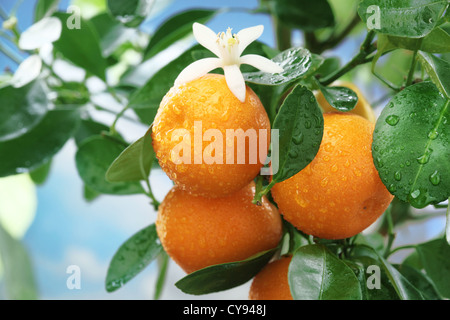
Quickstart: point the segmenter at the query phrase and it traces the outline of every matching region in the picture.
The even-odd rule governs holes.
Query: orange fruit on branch
[[[359,115],[340,113],[326,113],[324,117],[324,135],[318,153],[311,163],[293,177],[274,185],[271,191],[274,200],[284,218],[301,231],[320,238],[331,239],[341,239],[351,237],[361,232],[371,225],[386,210],[393,198],[382,182],[374,165],[372,155],[371,148],[374,124]]]
[[[162,169],[177,186],[194,194],[212,197],[218,197],[231,194],[242,188],[252,181],[258,174],[266,159],[270,141],[270,122],[267,114],[260,100],[250,87],[246,87],[246,98],[244,103],[240,102],[229,89],[224,76],[215,74],[208,74],[195,80],[171,89],[162,100],[153,124],[152,131],[153,147]]]
[[[249,296],[249,300],[293,300],[288,281],[288,270],[292,257],[290,256],[284,256],[277,260],[275,260],[266,265],[253,279],[250,287]]]
[[[251,203],[255,192],[255,186],[253,182],[240,190],[230,195],[218,198],[209,198],[193,195],[175,185],[166,196],[159,208],[156,223],[157,232],[163,247],[170,257],[185,271],[189,273],[212,265],[243,260],[257,253],[274,248],[278,245],[282,234],[282,225],[281,218],[275,206],[264,197],[260,206]]]

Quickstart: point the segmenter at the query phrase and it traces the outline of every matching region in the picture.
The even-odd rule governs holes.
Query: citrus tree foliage
[[[332,107],[341,112],[351,111],[359,99],[350,88],[329,85],[340,79],[349,79],[363,72],[372,84],[382,85],[384,97],[380,103],[381,111],[375,126],[372,148],[374,163],[382,181],[395,198],[381,219],[383,223],[372,233],[336,241],[315,238],[302,233],[285,221],[283,237],[278,247],[240,261],[207,267],[188,275],[175,284],[183,292],[198,295],[229,289],[249,281],[276,255],[293,255],[288,275],[292,296],[296,299],[450,299],[450,219],[447,212],[447,232],[432,241],[393,248],[396,227],[417,218],[427,219],[424,207],[446,208],[450,192],[450,26],[447,0],[395,1],[356,0],[350,1],[324,0],[260,0],[259,5],[246,13],[272,16],[276,48],[256,40],[246,51],[267,57],[283,66],[284,72],[274,75],[243,68],[245,82],[257,93],[264,105],[274,128],[280,129],[280,168],[270,185],[258,178],[256,199],[270,193],[271,185],[293,176],[314,159],[323,135],[323,118],[313,93],[319,89]],[[155,1],[108,0],[93,16],[85,17],[75,10],[59,10],[59,1],[38,0],[35,6],[34,23],[50,17],[61,22],[61,32],[53,42],[50,59],[31,59],[26,66],[28,78],[5,71],[0,80],[0,178],[28,172],[37,184],[43,183],[51,168],[51,160],[70,139],[77,145],[76,166],[85,187],[84,194],[87,202],[103,195],[145,194],[157,210],[160,201],[153,196],[149,181],[152,169],[158,167],[152,147],[150,128],[161,100],[172,86],[177,75],[190,63],[210,55],[209,50],[194,44],[148,77],[138,77],[140,68],[168,48],[191,36],[193,22],[207,23],[211,18],[226,13],[226,8],[209,9],[193,8],[175,14],[159,24],[151,35],[139,28],[156,6]],[[159,275],[155,285],[155,299],[161,294],[169,258],[160,244],[154,225],[144,226],[118,249],[105,273],[105,290],[112,292],[119,289],[151,263],[158,261]],[[20,278],[21,268],[15,268],[17,261],[28,261],[19,244],[0,226],[0,255],[3,260],[4,273],[9,279]],[[39,45],[21,44],[22,37],[13,18],[2,10],[3,25],[2,38],[31,56],[44,51]],[[103,89],[123,108],[118,110],[98,105],[88,87],[89,80],[94,78],[103,83]],[[128,142],[115,126],[123,117],[127,117],[148,129],[147,134]],[[85,79],[75,83],[55,70],[56,61],[64,61],[83,70]],[[342,63],[332,50],[349,38],[361,43],[352,58]],[[369,265],[380,269],[380,290],[367,289],[371,274],[367,272]],[[98,110],[115,114],[112,123],[99,123],[91,115]],[[411,254],[399,264],[390,261],[392,254],[406,248],[413,249]],[[42,25],[32,36],[36,39],[45,38],[49,31]],[[11,297],[16,298],[34,296],[32,289],[20,295],[13,287]],[[298,30],[303,37],[302,46],[294,46],[292,40]],[[2,43],[0,50],[16,62],[21,63]],[[127,59],[131,52],[139,57],[139,63],[130,64]],[[109,74],[115,74],[115,81],[108,81]]]

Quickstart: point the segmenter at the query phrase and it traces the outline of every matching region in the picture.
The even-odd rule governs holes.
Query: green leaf
[[[89,186],[85,185],[84,184],[83,191],[83,195],[84,199],[88,202],[91,202],[96,199],[102,194],[90,188]]]
[[[434,85],[428,82],[423,82],[408,87],[396,95],[381,112],[375,127],[372,150],[375,165],[383,182],[390,192],[398,197],[401,201],[406,201],[416,208],[422,208],[430,204],[435,204],[445,200],[450,196],[450,150],[449,146],[450,128],[447,122],[450,117],[450,100],[443,97]]]
[[[0,142],[3,141],[13,139],[29,131],[39,123],[43,118],[47,111],[48,102],[46,93],[42,85],[39,81],[35,81],[23,87],[17,88],[10,86],[4,87],[0,89]]]
[[[357,270],[354,271],[360,283],[363,294],[363,300],[400,300],[386,273],[377,258],[375,258],[368,256],[358,256],[356,257],[351,257],[349,260],[357,266]],[[377,280],[377,275],[374,271],[376,267],[379,271],[379,277]],[[373,287],[369,288],[368,284],[374,285],[379,283],[379,287]],[[344,262],[348,264],[348,260]],[[373,271],[369,268],[374,268]],[[350,265],[353,269],[353,265]]]
[[[312,92],[305,87],[297,85],[284,101],[273,123],[273,129],[279,130],[279,167],[276,173],[274,168],[274,174],[272,182],[281,182],[291,177],[307,166],[315,157],[319,149],[322,140],[324,123],[322,113]]]
[[[38,294],[36,286],[36,282],[34,277],[31,260],[26,249],[22,244],[22,243],[12,237],[0,224],[0,256],[4,271],[4,277],[6,290],[8,298],[12,300],[33,300],[38,299]]]
[[[422,264],[427,276],[431,279],[440,295],[445,298],[450,298],[450,288],[448,284],[450,283],[450,247],[444,238],[430,241],[426,243],[418,245],[416,248]]]
[[[192,26],[194,22],[204,24],[209,20],[217,13],[215,10],[199,9],[189,9],[189,10],[178,13],[172,16],[161,24],[151,38],[147,47],[144,52],[144,60],[147,60],[168,47],[177,41],[192,33]]]
[[[300,247],[293,255],[289,268],[288,275],[288,279],[292,295],[295,300],[361,300],[362,296],[361,286],[358,279],[353,272],[351,268],[329,251],[325,246],[316,244]]]
[[[161,250],[161,252],[157,257],[158,267],[159,271],[156,283],[155,282],[155,287],[154,300],[158,300],[161,296],[164,285],[166,279],[167,271],[169,263],[170,258],[164,250]]]
[[[56,86],[52,86],[51,89],[56,92],[57,96],[53,103],[56,105],[66,105],[64,106],[70,105],[79,106],[84,105],[90,101],[90,93],[86,86],[82,83],[78,82],[65,82],[60,85]]]
[[[78,128],[74,136],[77,146],[81,145],[83,141],[95,135],[101,135],[103,131],[104,132],[109,132],[109,127],[104,124],[88,119],[82,119]]]
[[[327,0],[317,0],[312,2],[307,0],[273,0],[268,3],[272,12],[282,23],[291,28],[304,30],[305,31],[312,31],[327,27],[331,27],[335,25],[335,21],[333,12]]]
[[[50,110],[40,123],[27,133],[15,139],[0,143],[0,177],[34,170],[50,160],[65,144],[75,131],[79,122],[79,114],[78,110]]]
[[[383,258],[380,255],[379,260],[390,281],[394,287],[400,299],[405,300],[425,300],[424,295],[403,276],[398,270]]]
[[[418,56],[423,66],[429,75],[431,79],[441,92],[450,100],[450,77],[448,76],[450,73],[450,63],[433,55],[421,52],[419,52]]]
[[[54,12],[58,9],[59,1],[60,0],[38,0],[36,3],[34,13],[34,21],[36,22],[42,19],[42,18],[50,16]]]
[[[420,50],[425,52],[432,53],[441,53],[450,52],[450,35],[441,28],[436,28],[424,37],[420,38],[413,38],[392,36],[383,34],[378,34],[378,48],[377,57],[386,52],[400,48],[405,49],[412,51]]]
[[[313,64],[313,59],[311,53],[305,48],[298,47],[288,49],[275,56],[272,60],[283,68],[283,72],[276,74],[268,73],[260,71],[254,72],[244,72],[243,74],[245,81],[261,85],[267,85],[271,86],[284,84],[301,78],[306,76],[310,70],[311,67],[318,68],[318,63]]]
[[[430,33],[435,27],[448,5],[448,0],[422,0],[418,1],[410,0],[400,0],[396,1],[384,0],[362,0],[358,9],[358,14],[365,23],[369,22],[368,27],[371,23],[371,21],[379,19],[379,29],[374,29],[380,33],[403,37],[418,38],[423,37]]]
[[[358,101],[358,98],[355,92],[349,88],[345,87],[335,86],[331,87],[327,87],[319,84],[320,90],[327,101],[332,107],[342,112],[347,112],[353,109],[356,105]]]
[[[318,69],[317,68],[316,74],[320,75],[321,78],[324,78],[339,69],[341,63],[339,58],[337,57],[330,57],[325,59]]]
[[[199,50],[208,51],[200,45],[196,45],[182,54],[177,58],[169,63],[157,72],[155,74],[146,84],[131,95],[129,102],[131,109],[132,107],[142,122],[150,125],[152,123],[162,99],[172,86],[179,73],[188,65],[195,61],[191,53]]]
[[[136,233],[124,243],[120,247],[114,255],[108,269],[105,283],[107,292],[112,292],[120,288],[142,271],[146,267],[161,253],[162,247],[158,239],[155,225],[153,224]]]
[[[53,14],[61,20],[62,24],[62,30],[60,38],[53,43],[55,49],[64,55],[64,57],[76,65],[84,69],[89,73],[94,75],[105,81],[106,81],[105,69],[107,65],[101,51],[99,37],[91,22],[80,18],[80,28],[76,28],[69,29],[68,25],[71,26],[69,22],[73,19],[70,14],[58,12],[58,13]]]
[[[101,49],[103,57],[108,57],[122,44],[129,40],[131,35],[134,31],[133,29],[129,29],[119,22],[112,17],[107,12],[103,12],[91,18],[90,21],[95,29],[99,36]]]
[[[111,182],[130,181],[138,181],[147,179],[151,169],[152,164],[155,159],[155,153],[154,153],[151,141],[151,128],[147,133],[147,134],[136,141],[126,148],[111,164],[106,173],[106,179]]]
[[[107,4],[109,11],[115,18],[126,26],[135,28],[139,26],[146,18],[150,11],[154,1],[142,0],[108,0]]]
[[[393,266],[406,278],[407,278],[410,283],[420,291],[427,300],[439,300],[441,299],[433,284],[429,278],[425,274],[409,265],[405,264],[395,265]]]
[[[105,175],[110,165],[123,151],[125,147],[122,143],[117,142],[101,136],[93,136],[82,143],[76,154],[76,165],[81,178],[87,186],[98,192],[106,194],[113,194],[122,195],[143,193],[144,191],[141,185],[136,182],[115,182],[113,183],[106,180]]]
[[[188,275],[175,283],[175,286],[187,294],[199,295],[211,293],[230,289],[243,284],[252,279],[270,260],[274,254],[274,249],[266,251],[260,253],[241,261],[210,266],[196,271]]]
[[[34,183],[38,185],[41,185],[45,183],[49,175],[52,161],[51,160],[41,166],[30,172],[30,176]]]

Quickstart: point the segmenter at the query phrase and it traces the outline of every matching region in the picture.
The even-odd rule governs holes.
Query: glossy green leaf
[[[81,145],[83,141],[95,135],[101,135],[103,131],[104,132],[109,132],[109,127],[104,124],[98,122],[93,120],[88,119],[84,119],[80,121],[80,124],[74,136],[77,146]]]
[[[379,256],[379,261],[380,261],[384,270],[389,278],[390,281],[394,287],[400,299],[405,300],[424,300],[426,299],[423,293],[421,292],[407,279],[391,264],[383,258]]]
[[[7,297],[12,300],[33,300],[38,299],[38,293],[36,285],[36,281],[33,272],[32,262],[26,249],[21,242],[13,238],[0,224],[0,256],[3,267],[5,284]]]
[[[421,292],[426,300],[440,300],[441,298],[435,288],[431,280],[422,272],[416,269],[411,266],[406,264],[400,265],[394,265],[395,268],[415,287]]]
[[[230,289],[243,284],[252,279],[270,260],[274,254],[274,250],[268,250],[260,253],[241,261],[210,266],[196,271],[186,276],[174,284],[174,285],[187,294],[199,295],[211,293]]]
[[[146,267],[161,253],[162,247],[158,239],[155,225],[153,224],[136,233],[130,238],[123,243],[114,255],[110,263],[107,273],[105,284],[107,292],[112,292],[120,288],[142,271]]]
[[[260,71],[254,72],[244,72],[243,74],[245,81],[261,85],[279,85],[299,79],[306,76],[312,66],[318,68],[317,63],[313,66],[313,59],[311,53],[305,48],[298,47],[286,50],[271,59],[285,70],[283,72],[276,74],[268,73]]]
[[[352,263],[356,264],[357,268],[353,270],[359,280],[363,296],[363,300],[400,300],[386,273],[377,259],[367,256],[350,257]],[[354,269],[354,265],[348,265]],[[379,274],[375,273],[379,270]],[[379,284],[379,287],[375,286]]]
[[[147,83],[131,95],[129,102],[130,107],[134,109],[134,110],[141,120],[141,121],[150,125],[152,123],[162,99],[167,92],[169,91],[178,75],[186,66],[195,61],[192,55],[192,52],[201,50],[208,51],[201,46],[196,45],[169,63],[157,72],[155,74]]]
[[[99,136],[94,136],[82,142],[76,154],[76,165],[80,176],[87,186],[98,192],[106,194],[115,194],[122,195],[143,193],[144,191],[141,185],[136,182],[110,182],[106,180],[105,175],[111,163],[122,153],[125,148],[123,144],[105,137]]]
[[[431,279],[440,295],[445,298],[450,298],[450,286],[448,285],[450,282],[450,247],[444,238],[430,241],[426,243],[418,245],[416,248],[422,264],[427,276]]]
[[[331,27],[335,25],[334,14],[327,0],[317,0],[313,1],[303,0],[272,0],[268,2],[273,13],[282,23],[291,28],[304,30],[305,31],[311,31],[327,27]]]
[[[412,0],[400,0],[396,1],[384,0],[362,0],[359,6],[358,11],[360,18],[371,27],[373,26],[377,32],[396,36],[416,38],[424,37],[434,29],[448,5],[448,0],[422,0],[418,1]],[[375,23],[378,19],[379,24]]]
[[[84,185],[83,190],[83,197],[87,202],[91,202],[96,199],[102,194],[92,189],[86,185]]]
[[[0,89],[0,142],[3,141],[13,139],[29,131],[41,121],[47,112],[49,102],[48,102],[46,93],[42,85],[39,81],[35,81],[25,86],[18,88],[7,86]]]
[[[90,21],[95,29],[99,37],[101,50],[104,57],[108,57],[122,44],[130,40],[130,37],[135,30],[127,28],[125,26],[113,18],[108,12],[103,12],[91,18]]]
[[[103,80],[105,80],[106,61],[102,55],[102,50],[101,52],[99,37],[95,29],[90,22],[79,17],[80,21],[79,29],[76,25],[72,26],[70,22],[75,18],[70,15],[72,14],[58,12],[58,13],[53,14],[61,20],[62,24],[62,31],[59,40],[55,41],[53,44],[56,50],[63,54],[64,57],[76,65],[86,70],[87,72],[96,76]]]
[[[450,150],[449,146],[450,130],[448,123],[450,116],[450,100],[445,98],[431,82],[423,82],[408,87],[396,95],[381,112],[376,124],[372,147],[374,162],[382,181],[391,193],[397,196],[400,200],[409,202],[413,207],[420,208],[446,200],[450,195]]]
[[[339,58],[337,57],[330,57],[325,59],[324,58],[323,62],[318,69],[317,68],[316,74],[320,75],[320,78],[324,78],[339,69],[341,63]]]
[[[288,280],[292,295],[295,300],[362,300],[362,293],[359,281],[350,267],[328,250],[325,246],[316,244],[300,247],[294,254],[290,263],[288,273]]]
[[[155,154],[151,142],[151,129],[146,135],[140,138],[125,149],[111,164],[106,173],[106,179],[111,182],[130,181],[134,181],[145,180],[148,176],[150,172],[152,164],[155,159]]]
[[[59,1],[60,0],[38,0],[36,3],[34,13],[34,21],[36,22],[40,20],[45,17],[49,16],[58,9]]]
[[[319,85],[320,90],[327,101],[331,106],[339,111],[343,112],[347,112],[353,109],[356,105],[358,101],[358,98],[355,92],[349,88],[345,87],[336,86],[328,87]]]
[[[41,185],[45,183],[46,182],[50,172],[51,166],[52,161],[51,160],[41,166],[30,172],[30,176],[33,181],[36,185]]]
[[[107,4],[109,12],[119,21],[125,25],[129,27],[138,27],[146,18],[150,12],[152,6],[155,0],[125,0],[107,0]]]
[[[297,85],[284,101],[273,123],[273,129],[279,130],[279,153],[278,151],[279,166],[276,172],[273,162],[272,166],[274,169],[273,182],[281,182],[291,177],[307,166],[315,157],[319,149],[322,140],[324,123],[322,113],[312,92],[305,87]],[[274,150],[272,150],[272,159],[274,156]]]
[[[0,177],[34,170],[50,160],[64,145],[74,133],[79,122],[79,112],[76,110],[50,110],[41,122],[31,130],[18,138],[0,143]]]
[[[450,62],[444,60],[432,55],[420,51],[418,56],[423,66],[429,75],[431,79],[441,92],[450,100],[450,76],[449,78],[450,70]]]
[[[194,22],[204,24],[216,14],[216,10],[200,9],[191,9],[175,14],[165,21],[158,28],[152,36],[147,47],[144,52],[144,60],[148,59],[165,49],[177,41],[192,33],[192,26]]]

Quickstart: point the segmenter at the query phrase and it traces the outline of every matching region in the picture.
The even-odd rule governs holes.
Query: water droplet
[[[435,171],[430,175],[429,179],[432,184],[436,186],[440,183],[440,175],[438,171],[437,170]]]
[[[420,196],[420,190],[418,189],[415,190],[410,193],[411,198],[416,199]]]
[[[411,164],[411,163],[408,159],[405,164],[407,165],[405,166],[410,166]]]
[[[391,115],[386,118],[386,123],[387,123],[392,126],[394,126],[399,122],[400,118],[396,115]]]
[[[294,144],[298,145],[302,143],[303,141],[303,133],[298,134],[300,135],[295,136],[294,135],[292,139],[294,143]]]
[[[390,184],[388,188],[388,190],[392,193],[396,191],[397,190],[395,185],[394,184]]]
[[[306,122],[305,120],[305,128],[309,129],[310,127],[311,129],[311,123],[308,119]]]
[[[428,149],[423,155],[417,158],[417,160],[419,163],[420,164],[424,164],[428,163],[430,157],[431,151],[431,149]]]
[[[395,180],[400,181],[402,177],[401,173],[400,171],[396,171],[394,174],[394,176]]]
[[[335,164],[331,167],[331,171],[333,172],[337,172],[338,168],[336,164]]]
[[[292,150],[289,152],[289,156],[292,158],[297,158],[298,156],[298,152],[296,150]]]
[[[429,138],[433,140],[437,138],[439,134],[436,129],[433,129],[433,130],[429,132],[428,137]]]

